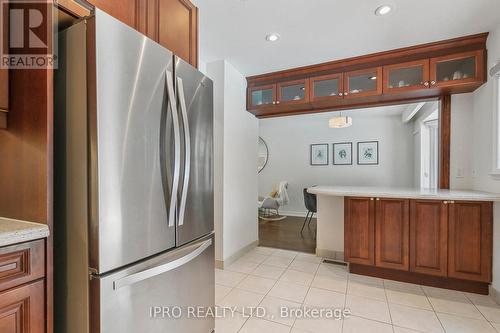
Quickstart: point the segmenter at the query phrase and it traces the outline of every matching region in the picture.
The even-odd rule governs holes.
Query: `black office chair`
[[[303,191],[305,207],[308,209],[307,215],[306,216],[301,230],[301,234],[302,233],[307,221],[308,226],[309,226],[313,217],[316,212],[317,214],[317,199],[315,194],[312,194],[307,192],[307,188],[304,188]]]

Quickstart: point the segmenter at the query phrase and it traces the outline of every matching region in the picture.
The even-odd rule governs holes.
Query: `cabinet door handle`
[[[436,81],[432,80],[431,83],[431,85],[435,85],[436,83]]]
[[[347,96],[349,94],[346,92],[345,91],[344,96]]]
[[[343,96],[343,93],[341,92],[337,95],[342,96]]]
[[[370,198],[371,201],[374,201],[374,198]]]
[[[276,101],[273,101],[272,104],[275,105],[276,103]]]
[[[455,203],[455,201],[451,201],[448,203],[453,204]]]
[[[446,205],[448,204],[448,201],[446,201],[442,202]]]
[[[277,101],[276,104],[280,104],[280,101]]]
[[[376,201],[380,201],[380,198],[376,198]]]
[[[428,87],[430,85],[428,81],[426,81],[425,83],[424,81],[424,86]]]

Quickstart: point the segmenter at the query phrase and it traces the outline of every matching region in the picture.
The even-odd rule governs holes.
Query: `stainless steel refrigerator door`
[[[210,235],[197,242],[156,257],[150,260],[119,272],[100,278],[93,278],[91,282],[91,293],[95,298],[91,300],[91,313],[100,317],[90,317],[90,322],[97,326],[91,331],[95,333],[136,333],[140,332],[155,333],[211,333],[214,329],[215,324],[212,316],[197,318],[188,315],[189,307],[198,307],[204,311],[215,306],[214,247],[214,236]],[[170,317],[163,312],[168,310],[176,316]],[[179,318],[175,318],[179,312],[183,315]],[[97,305],[100,307],[93,309],[92,307]],[[154,314],[160,309],[161,313]]]
[[[90,159],[91,163],[90,198],[90,267],[101,274],[159,253],[175,246],[175,209],[169,210],[170,205],[176,206],[177,195],[171,196],[176,179],[169,174],[172,162],[166,154],[167,147],[174,146],[180,149],[180,142],[176,145],[171,141],[176,138],[170,133],[176,133],[179,141],[179,126],[176,122],[177,114],[171,111],[177,109],[174,95],[173,56],[171,52],[124,24],[97,9],[95,17],[88,20],[89,88]]]
[[[181,179],[179,192],[177,238],[177,246],[182,245],[209,233],[214,229],[213,158],[213,84],[211,80],[187,63],[176,57],[174,71],[176,79],[177,104],[181,126],[182,156]]]

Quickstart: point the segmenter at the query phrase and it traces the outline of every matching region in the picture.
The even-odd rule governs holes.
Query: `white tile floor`
[[[313,255],[289,251],[258,247],[224,270],[216,270],[216,306],[234,307],[240,312],[235,315],[216,320],[216,333],[341,333],[412,333],[416,332],[477,333],[500,332],[500,307],[490,297],[479,295],[409,284],[350,274],[341,266],[321,263],[321,259]],[[291,308],[298,308],[302,306],[325,308],[350,309],[352,315],[342,320],[327,318],[320,319],[284,318],[280,317],[280,310],[283,306]],[[267,310],[266,319],[241,313],[248,307],[260,306]]]

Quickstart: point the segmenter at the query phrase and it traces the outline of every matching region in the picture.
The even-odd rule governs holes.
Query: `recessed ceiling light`
[[[392,10],[392,6],[390,5],[385,4],[380,6],[375,10],[375,14],[378,16],[381,16],[389,14]]]
[[[271,33],[267,35],[266,36],[266,40],[270,42],[274,42],[278,40],[280,37],[281,36],[277,33]]]

